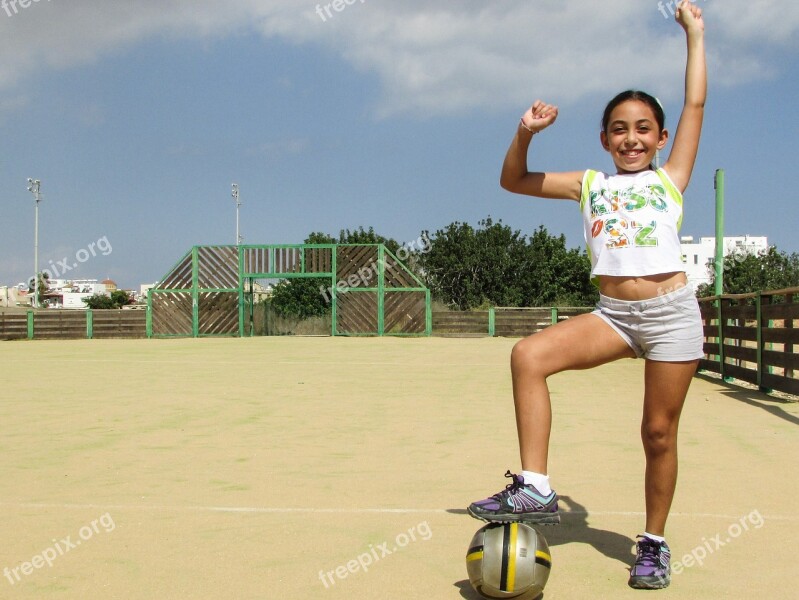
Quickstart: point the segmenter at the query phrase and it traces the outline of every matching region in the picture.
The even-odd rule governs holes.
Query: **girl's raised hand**
[[[693,29],[695,30],[704,31],[704,22],[702,16],[702,10],[693,3],[687,0],[682,0],[678,5],[675,15],[675,19],[683,28],[688,33]]]
[[[558,107],[545,103],[540,100],[536,100],[532,106],[524,114],[521,119],[524,127],[534,133],[537,133],[554,123],[558,115]]]

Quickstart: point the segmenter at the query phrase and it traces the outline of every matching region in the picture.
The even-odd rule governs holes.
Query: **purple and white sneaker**
[[[661,543],[644,536],[638,536],[637,549],[637,556],[634,564],[631,569],[628,583],[630,587],[638,589],[661,589],[667,587],[670,582],[670,550],[665,541]]]
[[[472,503],[467,509],[468,513],[475,518],[492,523],[503,523],[516,522],[543,525],[560,523],[560,517],[558,513],[557,496],[553,490],[549,495],[542,495],[533,485],[525,484],[522,476],[513,474],[508,470],[504,476],[512,479],[511,483],[502,491],[488,498]]]

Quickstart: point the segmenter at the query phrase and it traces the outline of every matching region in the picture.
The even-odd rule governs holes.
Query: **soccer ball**
[[[548,579],[551,567],[551,558],[548,545],[543,535],[531,526],[523,523],[491,523],[478,530],[473,537],[468,549],[466,559],[467,570],[472,587],[482,596],[489,599],[512,598],[518,600],[532,600],[541,595]]]

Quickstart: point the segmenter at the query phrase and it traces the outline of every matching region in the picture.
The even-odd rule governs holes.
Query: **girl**
[[[546,377],[565,370],[589,368],[622,358],[645,357],[645,389],[641,434],[646,460],[645,484],[646,530],[638,537],[636,562],[631,569],[629,584],[633,588],[662,589],[670,583],[670,551],[663,535],[676,484],[678,421],[687,392],[703,350],[703,330],[697,301],[687,284],[678,235],[682,214],[682,193],[688,185],[697,153],[706,96],[706,74],[702,11],[686,0],[681,1],[675,17],[685,32],[688,46],[684,106],[668,161],[657,171],[652,166],[656,154],[669,140],[660,103],[646,92],[626,91],[611,100],[604,112],[599,140],[614,162],[616,175],[589,170],[560,173],[528,172],[527,163],[528,148],[534,135],[555,123],[558,108],[538,100],[523,115],[504,162],[500,185],[511,192],[546,198],[570,199],[580,202],[593,279],[601,289],[596,311],[560,323],[515,344],[511,357],[512,380],[522,471],[522,475],[506,474],[513,481],[501,492],[467,507],[472,516],[490,522],[559,523],[557,496],[550,488],[546,467],[552,414]]]

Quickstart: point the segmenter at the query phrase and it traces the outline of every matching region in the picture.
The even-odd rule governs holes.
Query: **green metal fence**
[[[196,246],[180,259],[148,296],[149,316],[147,326],[148,337],[251,336],[254,299],[252,283],[257,280],[314,278],[320,281],[320,291],[330,302],[332,317],[331,335],[430,335],[432,331],[430,291],[401,261],[382,244],[295,244],[281,245]]]

